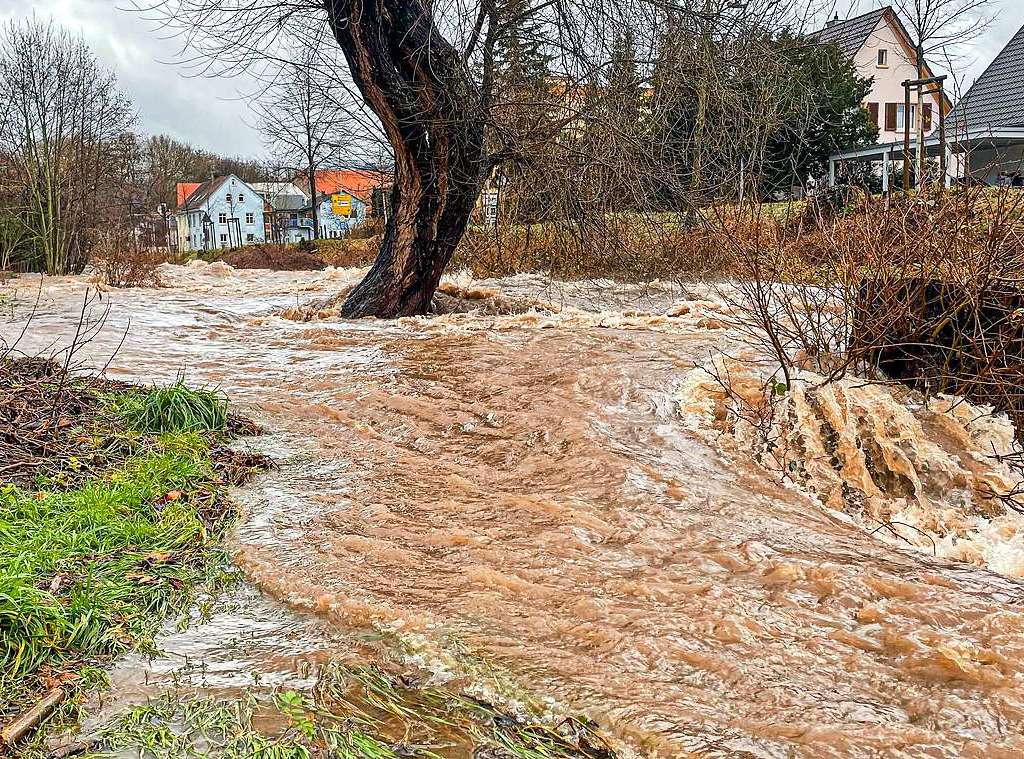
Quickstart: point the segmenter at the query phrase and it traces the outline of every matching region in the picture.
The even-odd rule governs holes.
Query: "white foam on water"
[[[688,372],[677,391],[678,411],[686,427],[713,436],[726,435],[777,477],[815,497],[825,508],[845,515],[880,539],[893,544],[908,545],[935,556],[982,566],[1010,576],[1024,576],[1024,517],[1012,505],[1024,510],[1024,499],[1011,496],[1024,476],[997,457],[1016,451],[1014,428],[1006,416],[956,397],[940,396],[927,403],[903,387],[847,378],[831,383],[811,372],[800,372],[792,389],[782,394],[747,365],[718,356],[709,366]]]

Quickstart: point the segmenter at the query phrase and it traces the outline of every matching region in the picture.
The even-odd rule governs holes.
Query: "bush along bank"
[[[180,380],[169,387],[145,388],[70,373],[54,361],[6,356],[0,360],[0,729],[0,755],[51,719],[73,716],[85,692],[105,680],[104,666],[128,651],[150,648],[165,617],[186,610],[195,591],[222,576],[229,562],[218,544],[235,515],[224,491],[269,466],[264,457],[232,451],[224,444],[234,437],[259,431],[253,424],[229,413],[226,399],[215,391],[191,389]]]

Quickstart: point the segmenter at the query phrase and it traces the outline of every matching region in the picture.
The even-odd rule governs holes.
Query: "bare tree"
[[[151,13],[183,32],[190,46],[221,65],[219,70],[248,68],[262,56],[281,57],[283,36],[318,35],[325,24],[342,52],[353,84],[363,104],[374,114],[394,153],[395,176],[388,221],[376,263],[341,308],[346,316],[373,315],[387,317],[426,312],[441,276],[469,222],[483,184],[493,167],[506,157],[500,140],[488,141],[487,131],[495,98],[494,50],[499,40],[528,17],[542,18],[548,41],[559,54],[563,74],[577,82],[601,50],[600,39],[609,33],[615,20],[633,23],[630,14],[657,14],[653,2],[631,2],[622,5],[600,0],[589,7],[566,0],[546,0],[528,3],[495,0],[434,2],[430,0],[280,0],[256,5],[240,0],[168,0],[146,5]]]
[[[115,75],[101,67],[84,43],[50,23],[32,20],[9,23],[0,34],[0,87],[9,100],[6,117],[0,123],[0,151],[8,161],[21,197],[17,209],[39,252],[43,268],[52,273],[66,273],[83,266],[90,241],[86,237],[97,208],[104,203],[105,177],[119,138],[132,127],[134,116],[129,100],[118,90]]]
[[[757,56],[778,29],[798,23],[806,0],[286,0],[253,3],[242,0],[135,0],[138,8],[181,35],[200,72],[214,76],[249,71],[267,61],[288,62],[291,41],[330,33],[344,58],[349,78],[339,84],[349,89],[392,147],[395,173],[388,221],[375,264],[341,307],[343,315],[389,317],[426,312],[439,279],[470,223],[483,187],[504,163],[541,163],[565,179],[565,207],[606,214],[609,194],[599,183],[631,177],[643,182],[629,189],[630,208],[644,206],[658,182],[640,175],[662,151],[649,142],[663,138],[648,128],[656,50],[670,17],[709,58],[729,49],[733,58],[696,69],[703,74],[697,92],[705,99],[694,135],[701,144],[726,141],[740,119],[758,154],[763,153],[765,129],[755,124],[772,105],[748,115],[743,94],[751,82],[736,74],[757,69]],[[547,87],[505,87],[498,54],[517,33],[551,65]],[[660,183],[683,189],[664,193],[676,209],[697,186],[707,200],[714,196],[709,154],[729,153],[735,178],[743,152],[704,151],[681,173]],[[633,125],[608,97],[614,77],[608,77],[617,43],[620,61],[632,58],[637,77],[631,85],[642,99]],[[615,114],[617,141],[602,137],[600,121]],[[727,92],[738,108],[712,110],[726,101],[718,93]],[[727,123],[715,123],[721,112],[729,115]],[[627,156],[645,156],[632,164]]]
[[[318,49],[319,40],[305,38],[287,60],[277,63],[273,76],[255,107],[260,128],[275,165],[293,176],[300,173],[306,176],[312,199],[313,236],[318,238],[320,231],[316,175],[318,170],[334,157],[339,144],[342,116],[335,84],[330,71],[324,71]]]

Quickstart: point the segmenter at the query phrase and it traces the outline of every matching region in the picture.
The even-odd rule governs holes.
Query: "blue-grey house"
[[[341,188],[335,193],[329,195],[325,194],[318,194],[317,205],[320,233],[319,237],[325,239],[346,237],[350,231],[366,222],[368,206],[366,202],[358,197],[353,193]]]
[[[202,251],[233,248],[265,242],[264,198],[251,186],[234,175],[226,175],[206,182],[193,189],[187,186],[190,191],[181,203],[175,216],[178,230],[179,249],[183,251]]]

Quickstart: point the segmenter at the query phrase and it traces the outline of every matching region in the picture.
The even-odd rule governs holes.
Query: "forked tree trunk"
[[[459,54],[437,29],[431,11],[432,0],[324,0],[331,28],[347,60],[355,82],[367,104],[379,118],[395,153],[395,182],[392,195],[392,207],[379,253],[373,267],[344,303],[340,312],[347,317],[375,316],[385,318],[426,313],[442,274],[464,233],[480,192],[485,157],[484,126],[480,91]]]

